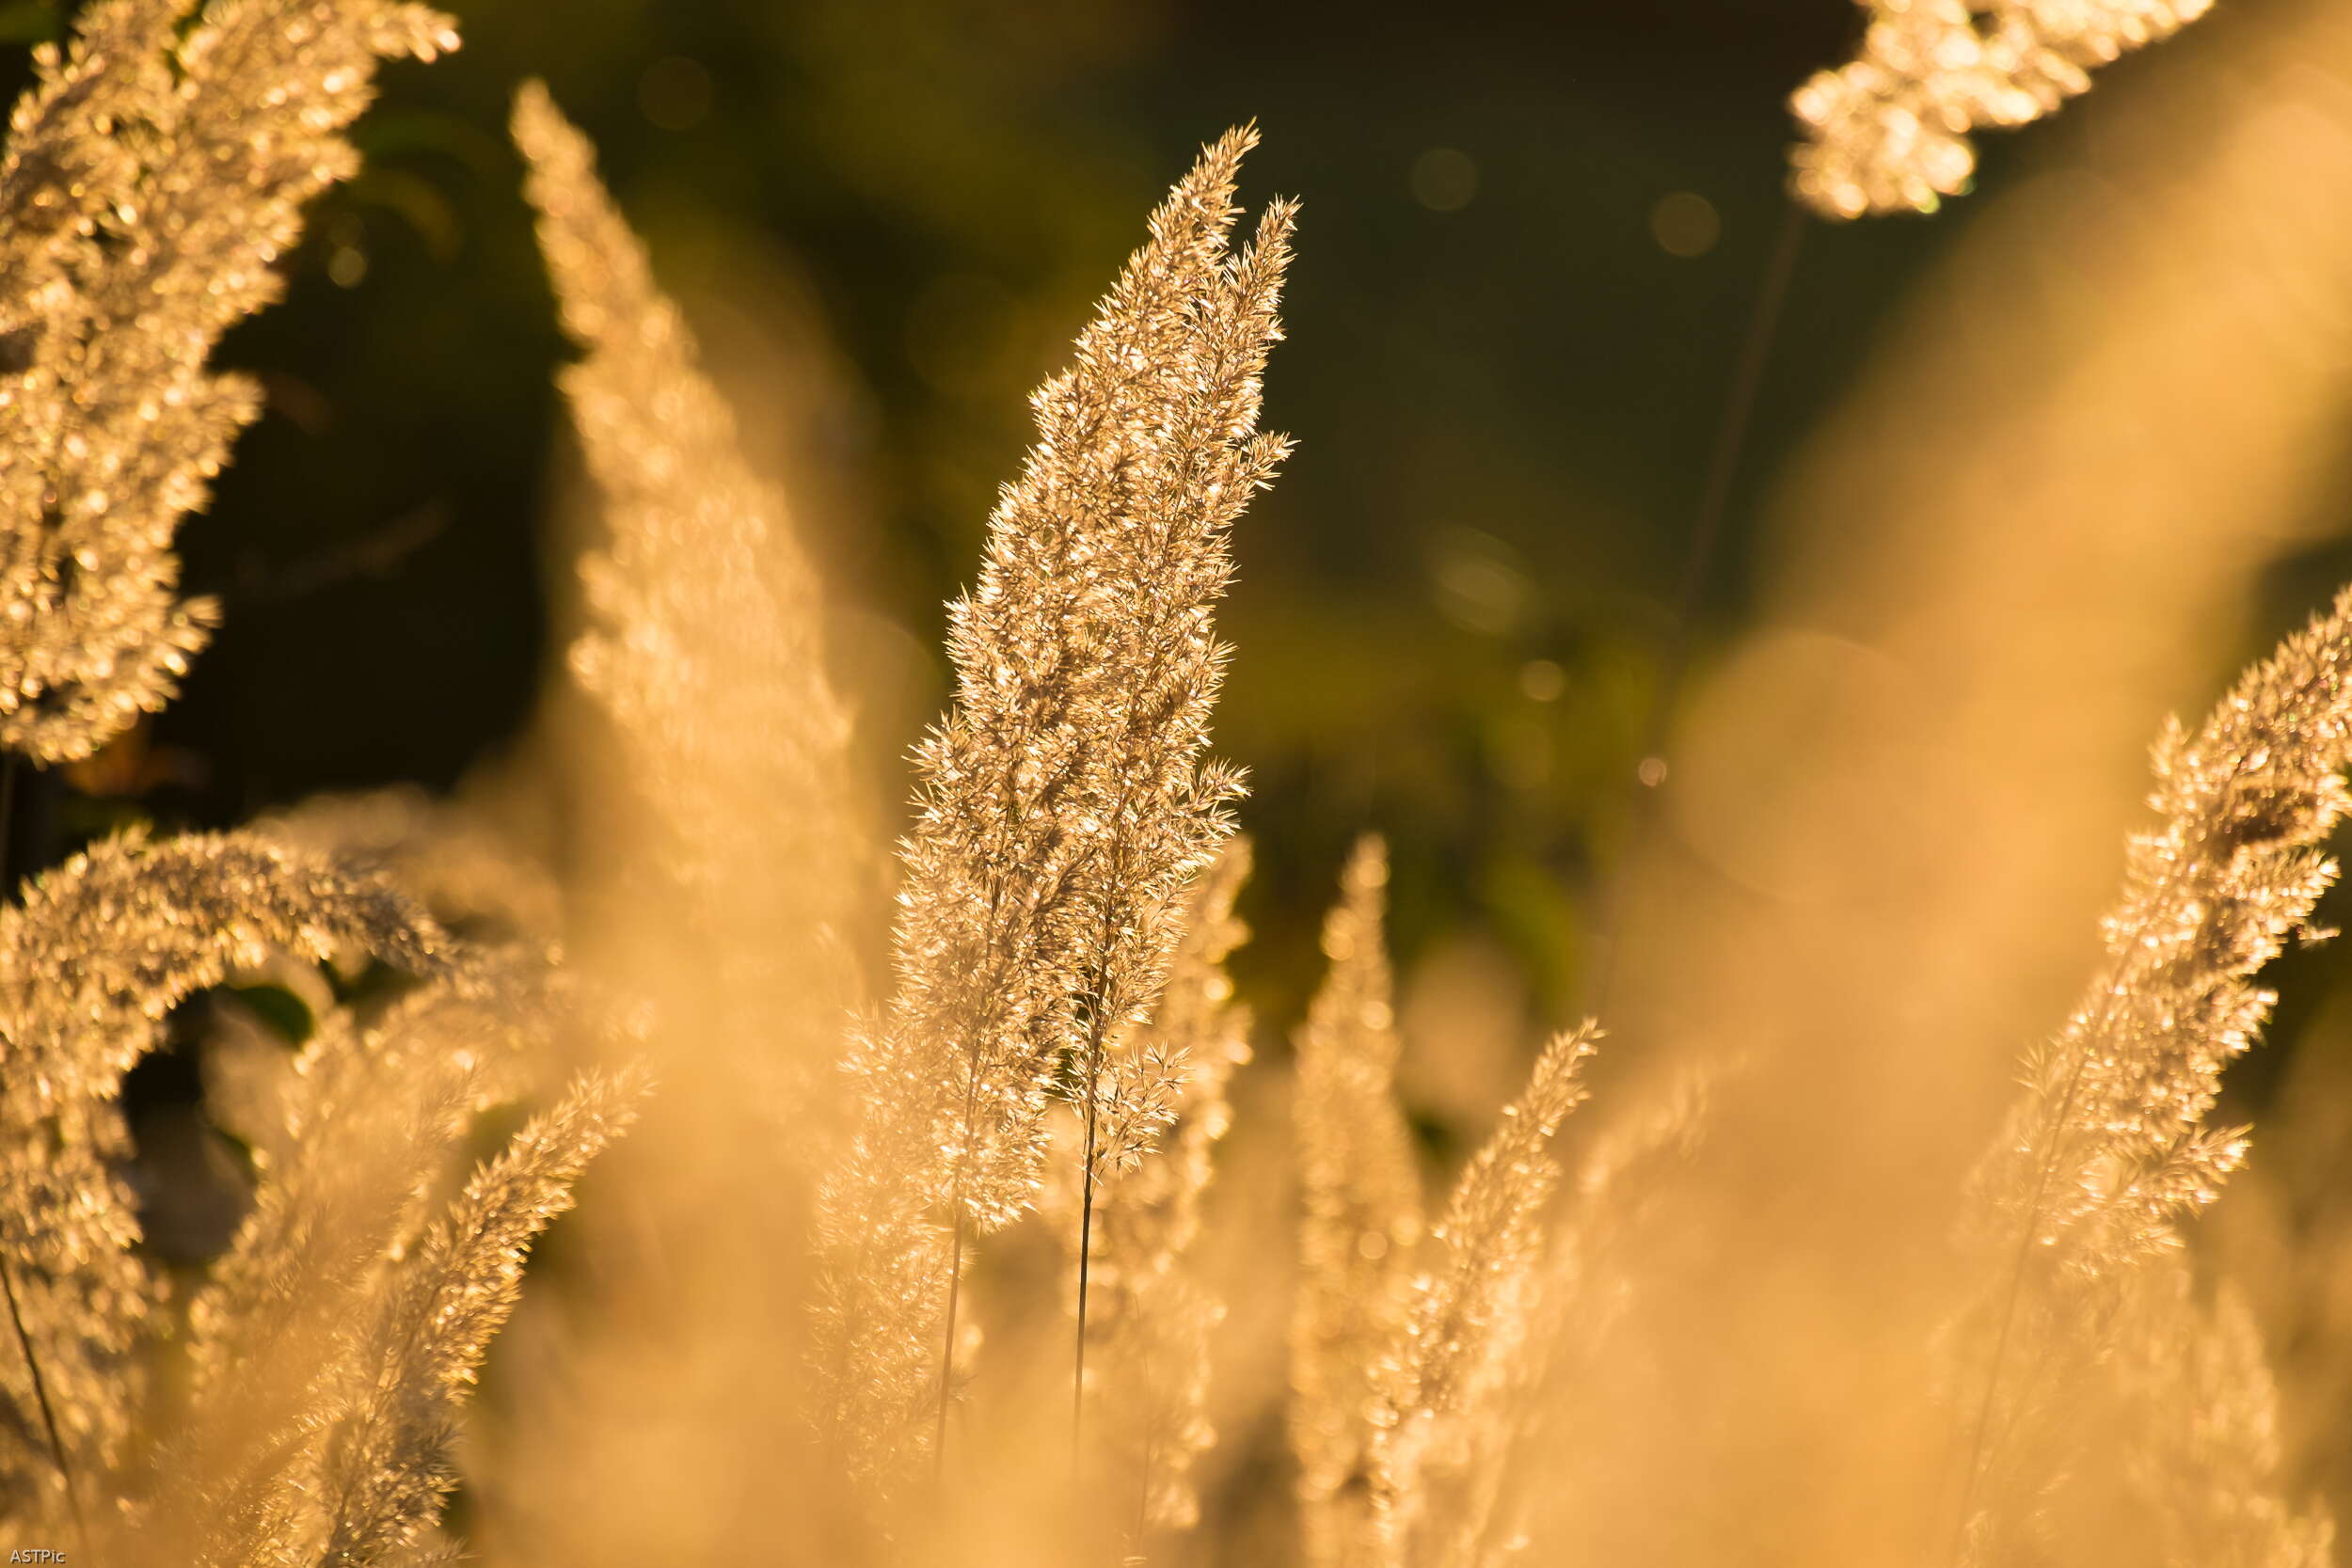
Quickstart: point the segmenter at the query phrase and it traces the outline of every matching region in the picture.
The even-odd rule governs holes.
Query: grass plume
[[[1401,1043],[1395,1031],[1393,988],[1384,934],[1388,863],[1384,842],[1368,837],[1357,845],[1342,873],[1340,900],[1326,920],[1322,947],[1331,965],[1297,1037],[1296,1134],[1303,1205],[1300,1236],[1302,1275],[1293,1318],[1290,1425],[1308,1561],[1320,1566],[1376,1561],[1373,1454],[1380,1362],[1409,1321],[1412,1258],[1422,1236],[1421,1183],[1412,1139],[1397,1105],[1393,1081]]]
[[[1228,252],[1236,169],[1255,133],[1236,130],[1211,146],[1152,217],[1151,232],[1078,341],[1075,363],[1035,395],[1039,442],[993,515],[978,586],[950,608],[948,647],[957,672],[954,705],[916,750],[916,818],[904,842],[892,999],[858,1034],[850,1060],[855,1117],[848,1148],[823,1190],[820,1365],[830,1384],[831,1419],[853,1473],[886,1496],[918,1469],[944,1425],[966,1246],[1031,1208],[1045,1156],[1044,1108],[1058,1092],[1083,1108],[1087,1216],[1097,1174],[1146,1141],[1158,1113],[1104,1117],[1108,1104],[1151,1105],[1146,1062],[1127,1043],[1156,999],[1178,937],[1182,890],[1227,835],[1237,776],[1201,757],[1226,657],[1212,618],[1232,573],[1225,533],[1288,450],[1282,438],[1256,433],[1261,373],[1272,341],[1293,215],[1287,202],[1268,207],[1252,245]]]
[[[2019,126],[2055,112],[2066,99],[2089,90],[2091,71],[2131,49],[2167,36],[2207,11],[2211,0],[1860,0],[1869,18],[1856,59],[1808,79],[1790,100],[1807,138],[1792,152],[1794,191],[1813,210],[1838,220],[1896,210],[1934,211],[1941,199],[1965,190],[1976,165],[1968,133],[1983,126]]]
[[[1587,1098],[1581,1069],[1595,1051],[1597,1030],[1589,1024],[1549,1042],[1519,1098],[1502,1109],[1501,1124],[1465,1166],[1431,1234],[1443,1260],[1417,1275],[1405,1328],[1379,1364],[1374,1432],[1374,1497],[1384,1560],[1417,1568],[1476,1568],[1492,1560],[1500,1545],[1492,1537],[1509,1461],[1514,1406],[1526,1393],[1522,1367],[1537,1315],[1548,1208],[1564,1174],[1549,1147],[1562,1121]]]
[[[342,133],[370,102],[377,60],[400,55],[430,59],[458,44],[450,20],[423,7],[383,0],[97,0],[81,12],[70,45],[36,53],[36,85],[13,111],[0,195],[0,746],[41,763],[82,758],[167,700],[218,613],[208,600],[181,601],[172,536],[182,516],[202,507],[236,433],[260,413],[260,391],[248,378],[210,372],[209,352],[228,327],[273,300],[282,286],[272,265],[298,238],[304,203],[357,168],[358,155]]]
[[[590,623],[569,650],[572,673],[608,714],[636,796],[661,829],[661,871],[683,888],[704,941],[726,942],[731,966],[756,963],[744,929],[839,942],[852,875],[857,814],[846,800],[850,720],[825,672],[825,595],[780,493],[741,456],[731,410],[699,366],[699,351],[678,309],[656,286],[645,254],[596,176],[592,148],[536,82],[517,92],[511,129],[529,166],[526,186],[565,332],[586,354],[560,375],[603,504],[607,544],[580,564]],[[741,876],[739,819],[754,801],[771,801],[775,877]],[[806,1020],[774,1018],[776,987],[757,974],[725,974],[722,987],[769,1001],[770,1024],[830,1029],[835,1022],[818,1000]]]
[[[2108,958],[2058,1037],[2027,1062],[2026,1089],[1979,1177],[1996,1293],[1985,1308],[1989,1342],[1963,1483],[1963,1525],[1977,1559],[1999,1560],[2034,1485],[2022,1455],[2048,1455],[2068,1415],[2068,1369],[2096,1362],[2113,1340],[2115,1317],[2146,1259],[2178,1246],[2180,1222],[2212,1201],[2246,1156],[2245,1130],[2210,1125],[2224,1067],[2251,1045],[2276,997],[2251,979],[2295,938],[2309,935],[2309,915],[2338,870],[2321,847],[2348,802],[2341,773],[2352,751],[2352,590],[2242,678],[2196,734],[2169,724],[2155,748],[2157,831],[2135,837],[2122,895],[2103,926]]]

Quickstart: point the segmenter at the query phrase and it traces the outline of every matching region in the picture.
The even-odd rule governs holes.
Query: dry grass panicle
[[[2251,978],[2299,936],[2338,866],[2322,847],[2349,800],[2341,774],[2352,749],[2352,590],[2244,676],[2194,735],[2171,723],[2155,748],[2157,830],[2134,837],[2122,896],[2103,925],[2108,958],[2057,1039],[2028,1059],[2026,1090],[1977,1179],[1982,1210],[1973,1235],[1985,1258],[1989,1297],[1978,1305],[1981,1395],[1964,1478],[1966,1526],[1986,1558],[2001,1559],[2003,1534],[2033,1518],[2044,1471],[2072,1463],[2076,1376],[2101,1363],[2122,1339],[2145,1261],[2180,1246],[2180,1224],[2213,1200],[2247,1154],[2245,1129],[2210,1125],[2225,1066],[2250,1047],[2276,997]]]
[[[1308,1560],[1320,1566],[1367,1562],[1378,1549],[1373,1470],[1381,1360],[1405,1331],[1410,1310],[1413,1258],[1423,1230],[1419,1164],[1393,1087],[1400,1050],[1384,927],[1388,863],[1384,842],[1369,837],[1359,843],[1343,871],[1341,898],[1324,924],[1323,949],[1331,964],[1296,1040],[1295,1121],[1302,1198],[1299,1242],[1302,1272],[1293,1319],[1289,1423]]]
[[[1931,213],[1942,199],[1965,189],[1976,164],[1967,134],[1979,127],[2022,125],[2056,111],[2066,99],[2089,89],[2091,71],[2125,52],[2164,37],[2206,12],[2212,0],[1859,0],[1870,18],[1856,59],[1804,82],[1790,102],[1807,137],[1792,153],[1794,192],[1813,209],[1834,219],[1904,209]]]
[[[945,1402],[967,1243],[1027,1212],[1042,1179],[1047,1101],[1065,1095],[1084,1116],[1087,1212],[1100,1175],[1151,1141],[1173,1085],[1135,1033],[1156,1001],[1179,936],[1183,889],[1225,839],[1238,776],[1202,757],[1226,657],[1212,618],[1232,574],[1226,532],[1286,451],[1282,438],[1256,433],[1261,372],[1273,341],[1294,209],[1273,203],[1249,246],[1230,250],[1234,177],[1255,133],[1236,131],[1211,146],[1152,218],[1151,232],[1078,341],[1074,365],[1035,394],[1039,441],[993,515],[978,585],[949,609],[955,703],[916,750],[915,821],[902,844],[892,997],[855,1035],[851,1136],[822,1194],[819,1359],[838,1438],[855,1473],[882,1496],[903,1487],[933,1447]]]
[[[384,0],[99,0],[81,14],[71,44],[37,54],[37,85],[14,110],[0,182],[0,372],[8,392],[0,402],[0,746],[43,763],[87,756],[139,717],[165,705],[217,614],[209,601],[180,601],[172,537],[182,516],[201,508],[236,433],[259,414],[259,392],[247,378],[211,372],[207,356],[224,330],[274,299],[280,286],[272,265],[299,235],[303,203],[356,168],[358,155],[341,133],[368,104],[379,57],[432,57],[458,44],[450,20],[422,7]]]

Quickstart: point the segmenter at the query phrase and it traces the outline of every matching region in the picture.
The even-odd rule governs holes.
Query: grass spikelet
[[[618,1286],[593,1305],[526,1329],[567,1336],[564,1363],[517,1399],[563,1416],[528,1423],[496,1457],[518,1518],[484,1519],[485,1535],[519,1538],[504,1554],[521,1563],[650,1553],[683,1567],[762,1555],[834,1501],[820,1466],[784,1458],[805,1446],[805,1283],[811,1185],[832,1157],[846,1110],[831,1079],[877,911],[882,859],[851,750],[852,720],[828,672],[826,639],[836,595],[820,576],[786,485],[756,468],[691,329],[596,170],[593,148],[534,82],[518,92],[511,121],[563,329],[584,356],[558,374],[595,487],[591,547],[580,562],[582,627],[568,648],[568,674],[598,721],[564,730],[588,843],[568,890],[577,951],[646,1018],[644,1046],[665,1087],[608,1178],[630,1201],[584,1217],[583,1249]],[[643,1500],[684,1486],[713,1499],[683,1526]],[[775,409],[747,404],[744,419],[774,420]]]
[[[1736,1061],[1680,1068],[1616,1124],[1601,1130],[1576,1166],[1540,1267],[1531,1323],[1520,1352],[1507,1363],[1507,1386],[1481,1465],[1500,1465],[1500,1475],[1472,1494],[1486,1517],[1477,1562],[1512,1561],[1537,1545],[1554,1559],[1599,1550],[1577,1537],[1613,1506],[1610,1465],[1586,1463],[1564,1479],[1554,1456],[1586,1447],[1603,1398],[1596,1396],[1598,1385],[1640,1384],[1665,1337],[1658,1310],[1654,1232],[1671,1224],[1666,1196],[1685,1181],[1704,1144],[1719,1085],[1741,1071]]]
[[[1358,844],[1343,871],[1341,897],[1324,925],[1323,948],[1331,965],[1296,1038],[1295,1121],[1303,1203],[1300,1238],[1302,1272],[1292,1328],[1291,1443],[1297,1461],[1307,1560],[1322,1568],[1377,1561],[1372,1454],[1379,1362],[1406,1330],[1414,1248],[1422,1238],[1421,1188],[1410,1134],[1396,1101],[1393,1080],[1400,1045],[1395,1030],[1392,980],[1382,930],[1388,866],[1383,841],[1368,836]]]
[[[377,0],[216,0],[191,20],[189,0],[102,0],[84,10],[70,46],[39,51],[36,86],[14,110],[0,189],[0,745],[43,763],[83,757],[167,700],[217,613],[209,601],[179,601],[172,537],[180,517],[201,507],[235,434],[259,413],[259,392],[246,378],[208,372],[209,352],[227,327],[270,302],[281,285],[271,265],[299,235],[302,204],[355,169],[358,156],[341,133],[368,104],[379,56],[432,57],[457,45],[449,19],[421,7]]]
[[[1928,212],[1966,188],[1976,164],[1968,134],[1979,127],[2016,127],[2055,112],[2066,99],[2090,89],[2091,71],[2127,51],[2166,36],[2207,11],[2211,0],[1860,0],[1870,19],[1857,59],[1809,78],[1790,100],[1807,138],[1792,151],[1793,187],[1800,198],[1824,216],[1844,219],[1901,209]]]
[[[363,1026],[343,1009],[326,1014],[293,1063],[271,1138],[278,1151],[256,1154],[262,1167],[255,1207],[190,1309],[191,1379],[198,1400],[249,1377],[253,1359],[294,1337],[297,1316],[326,1312],[346,1284],[381,1258],[405,1251],[404,1216],[429,1194],[439,1164],[502,1085],[511,1088],[516,1048],[507,1016],[532,1017],[532,1006],[510,996],[498,1010],[433,987],[402,999],[382,1021]],[[323,1317],[310,1329],[331,1333],[341,1322]]]
[[[1283,439],[1256,433],[1261,372],[1276,324],[1294,209],[1274,202],[1250,246],[1229,254],[1234,173],[1255,134],[1236,130],[1211,146],[1152,218],[1151,232],[1079,340],[1074,364],[1034,396],[1039,441],[993,515],[979,584],[949,609],[954,705],[916,750],[916,818],[902,846],[895,990],[882,1013],[859,1030],[850,1059],[857,1122],[823,1193],[819,1368],[831,1386],[828,1419],[852,1472],[885,1494],[917,1467],[943,1416],[964,1244],[1028,1211],[1041,1185],[1048,1098],[1067,1093],[1084,1112],[1088,1216],[1125,1039],[1154,1005],[1179,930],[1182,890],[1225,838],[1238,778],[1202,756],[1226,656],[1212,619],[1232,573],[1226,531],[1286,451]]]
[[[295,1494],[305,1506],[277,1520],[260,1560],[319,1563],[322,1568],[359,1568],[411,1542],[432,1520],[454,1478],[448,1456],[456,1409],[467,1396],[487,1344],[517,1304],[524,1253],[551,1220],[571,1206],[571,1187],[591,1160],[632,1121],[646,1084],[639,1074],[583,1074],[551,1110],[529,1122],[500,1155],[483,1164],[396,1277],[374,1320],[351,1337],[313,1484]]]
[[[130,1146],[116,1098],[125,1072],[160,1040],[165,1015],[182,999],[278,949],[317,961],[345,948],[363,949],[416,974],[456,975],[463,967],[437,926],[389,888],[246,835],[190,836],[157,844],[135,833],[109,841],[32,883],[21,905],[0,911],[0,1239],[17,1307],[16,1342],[0,1365],[11,1430],[40,1435],[55,1417],[61,1456],[12,1443],[0,1445],[0,1496],[56,1500],[58,1458],[74,1474],[100,1476],[117,1464],[140,1392],[131,1351],[153,1297],[146,1265],[130,1251],[138,1237],[135,1206],[118,1169]]]
[[[1520,1098],[1503,1109],[1502,1123],[1466,1165],[1432,1234],[1443,1248],[1443,1262],[1417,1276],[1406,1329],[1381,1364],[1374,1439],[1374,1497],[1386,1560],[1419,1568],[1475,1568],[1489,1560],[1489,1534],[1504,1484],[1514,1402],[1526,1388],[1516,1370],[1534,1323],[1544,1238],[1543,1218],[1563,1174],[1549,1147],[1560,1123],[1588,1097],[1580,1071],[1597,1048],[1597,1029],[1589,1023],[1547,1044]]]

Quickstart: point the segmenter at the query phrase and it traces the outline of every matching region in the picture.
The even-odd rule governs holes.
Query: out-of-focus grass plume
[[[1653,1388],[1623,1420],[1660,1445],[1634,1473],[1661,1473],[1728,1434],[1742,1458],[1704,1461],[1755,1478],[1726,1508],[1754,1517],[1758,1538],[1870,1557],[1913,1552],[1945,1435],[1893,1393],[1919,1378],[1915,1343],[1970,1281],[1934,1223],[1999,1123],[2006,1047],[2050,1036],[2099,957],[2092,941],[2140,781],[2132,765],[2161,712],[2202,707],[2222,673],[2208,650],[2239,633],[2266,568],[2308,544],[2331,486],[2351,322],[2331,279],[2352,244],[2352,212],[2313,171],[2352,155],[2352,37],[2328,7],[2286,5],[2237,31],[2203,30],[2153,55],[2104,110],[2036,134],[2074,139],[2048,174],[2010,185],[1974,222],[1780,483],[1750,629],[1712,662],[1671,750],[1663,818],[1627,932],[1612,1029],[1659,1045],[1658,1065],[1733,1048],[1772,1065],[1724,1089],[1715,1132],[1667,1229],[1687,1231],[1653,1310],[1691,1338],[1726,1291],[1745,1303],[1666,1392]],[[1842,1479],[1865,1462],[1890,1481],[1866,1497]]]
[[[583,624],[568,651],[574,689],[550,704],[550,747],[591,840],[565,889],[572,947],[644,1021],[642,1051],[657,1064],[665,1089],[611,1176],[618,1200],[591,1219],[585,1293],[528,1319],[518,1386],[543,1416],[500,1432],[498,1482],[485,1480],[486,1528],[516,1562],[719,1561],[824,1532],[828,1500],[801,1424],[810,1180],[831,1147],[825,1091],[840,1029],[860,983],[859,895],[875,890],[867,809],[852,789],[849,717],[825,667],[827,605],[780,483],[752,464],[681,313],[655,284],[644,252],[598,181],[589,147],[535,82],[519,93],[512,120],[564,327],[585,356],[562,375],[598,504],[581,562]]]
[[[2068,98],[2090,89],[2091,71],[2203,15],[2211,0],[1861,0],[1870,18],[1857,59],[1807,80],[1790,103],[1808,138],[1794,153],[1794,191],[1814,209],[1837,219],[1899,209],[1930,212],[1966,186],[1976,162],[1967,133],[1982,126],[2019,126],[2052,113]]]

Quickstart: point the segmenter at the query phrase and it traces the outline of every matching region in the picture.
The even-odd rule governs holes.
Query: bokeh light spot
[[[1518,683],[1522,695],[1534,702],[1549,703],[1556,701],[1565,693],[1566,685],[1565,673],[1561,665],[1551,659],[1540,658],[1527,661],[1518,672]]]
[[[1507,636],[1522,627],[1535,604],[1536,591],[1523,561],[1511,545],[1473,528],[1448,528],[1437,540],[1432,562],[1431,588],[1437,608],[1446,620],[1464,630],[1486,636]]]
[[[1423,151],[1412,164],[1407,182],[1414,199],[1429,211],[1446,213],[1462,210],[1471,202],[1478,190],[1479,171],[1475,161],[1460,150],[1439,147]]]
[[[1714,206],[1699,194],[1677,190],[1660,198],[1650,211],[1649,225],[1656,243],[1670,255],[1686,259],[1700,257],[1714,248],[1721,236],[1721,219]]]

